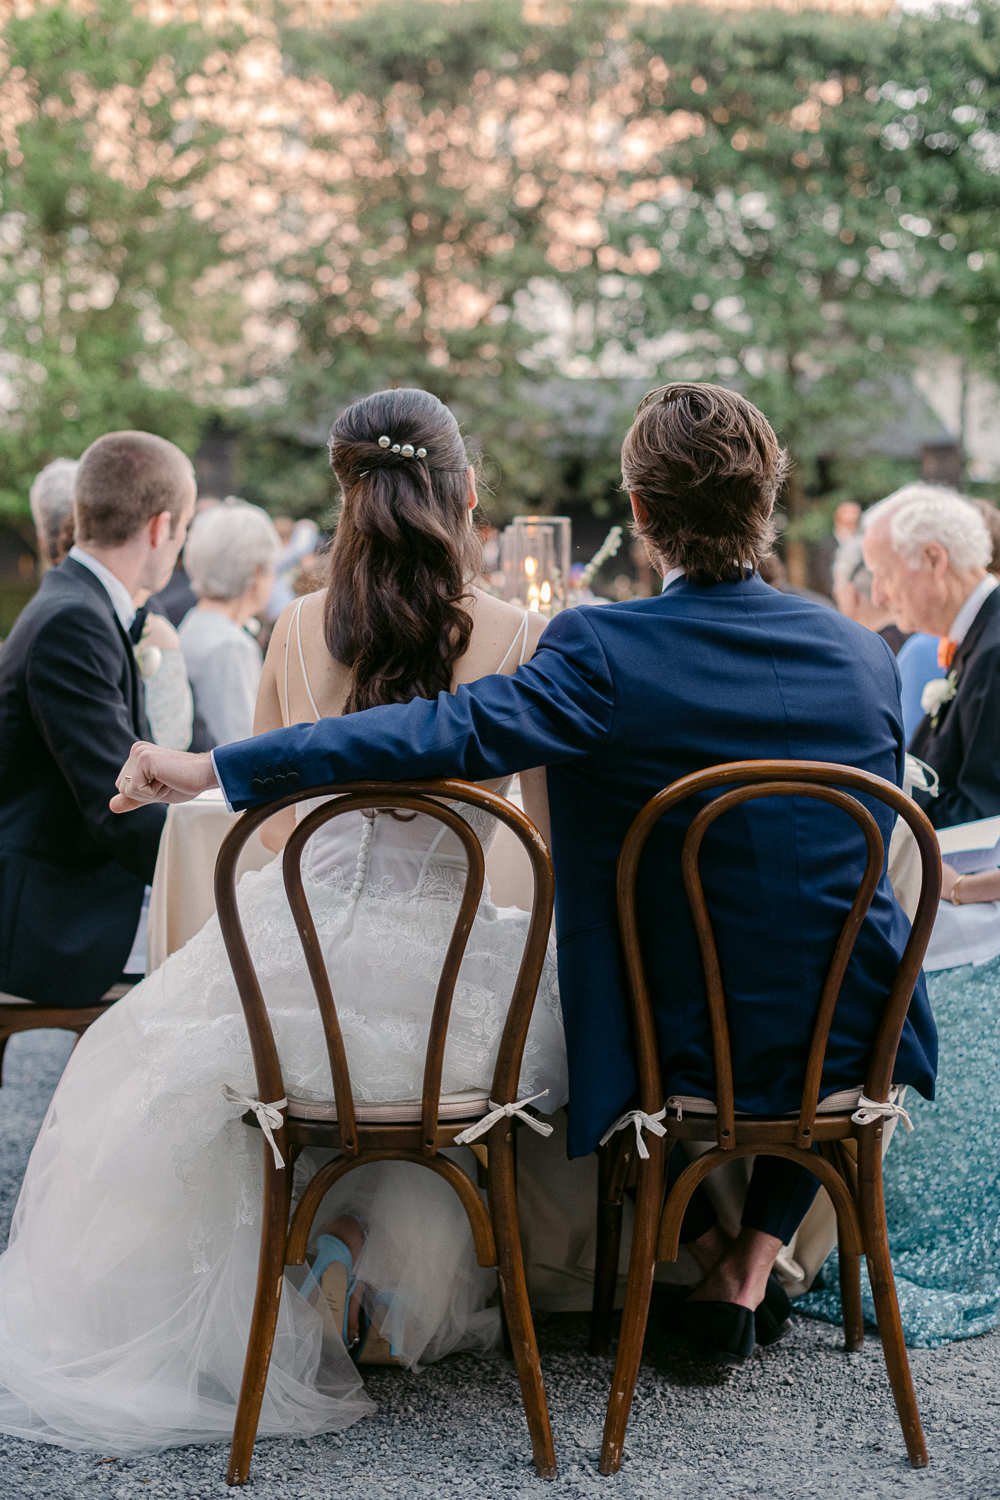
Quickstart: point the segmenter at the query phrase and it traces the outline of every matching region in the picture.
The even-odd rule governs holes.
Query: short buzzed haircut
[[[81,457],[75,483],[76,541],[87,545],[122,546],[156,516],[165,511],[171,514],[171,534],[174,534],[194,477],[193,465],[178,447],[161,437],[135,430],[106,434],[90,445]]]
[[[40,545],[48,563],[57,564],[67,549],[62,544],[67,521],[72,515],[75,478],[78,467],[78,461],[61,457],[50,462],[36,477],[30,488],[29,501]]]
[[[681,567],[694,583],[712,584],[755,569],[771,550],[775,529],[769,516],[785,477],[788,460],[767,420],[758,409],[735,391],[705,383],[672,383],[645,396],[622,447],[623,488],[636,495],[646,508],[646,518],[634,531],[653,545],[670,567]]]

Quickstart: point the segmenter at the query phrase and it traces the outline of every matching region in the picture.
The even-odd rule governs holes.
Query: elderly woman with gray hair
[[[198,708],[218,745],[252,736],[256,698],[263,665],[261,649],[245,627],[266,605],[274,583],[276,563],[283,544],[270,518],[260,508],[232,498],[197,515],[185,546],[184,563],[199,602],[179,627],[180,641]]]

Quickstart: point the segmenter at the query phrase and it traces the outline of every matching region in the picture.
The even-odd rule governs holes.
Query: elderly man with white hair
[[[909,748],[939,774],[941,791],[936,799],[920,798],[935,826],[944,827],[1000,814],[1000,597],[997,578],[986,571],[993,552],[988,528],[978,508],[952,489],[913,483],[871,508],[865,515],[864,556],[872,575],[872,602],[891,608],[900,630],[925,632],[939,636],[939,660],[948,675],[925,688],[924,715]]]
[[[187,615],[178,633],[198,709],[217,745],[251,737],[263,659],[258,643],[244,627],[264,609],[274,586],[276,562],[282,549],[281,538],[264,510],[232,497],[224,503],[204,511],[195,518],[184,553],[184,564],[199,602]]]

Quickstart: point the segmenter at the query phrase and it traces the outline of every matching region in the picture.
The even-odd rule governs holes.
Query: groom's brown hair
[[[732,578],[739,572],[752,573],[771,551],[775,532],[770,512],[787,472],[787,456],[763,414],[737,392],[706,383],[672,383],[645,396],[622,447],[623,488],[637,496],[647,512],[644,520],[636,523],[635,534],[648,541],[669,567],[681,567],[694,583],[709,584]]]
[[[80,459],[74,486],[74,507],[77,542],[110,547],[123,545],[159,513],[170,512],[173,536],[195,475],[190,461],[176,445],[156,435],[138,431],[123,431],[106,434],[91,443]]]

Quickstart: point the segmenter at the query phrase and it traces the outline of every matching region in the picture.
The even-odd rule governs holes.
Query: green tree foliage
[[[891,414],[895,392],[889,377],[949,348],[993,374],[998,362],[997,206],[1000,199],[1000,162],[997,13],[986,9],[977,22],[892,17],[885,21],[755,12],[727,19],[692,9],[649,16],[630,36],[629,55],[646,70],[649,103],[666,109],[699,106],[704,132],[676,148],[669,162],[672,181],[649,182],[646,199],[609,219],[610,245],[597,250],[597,260],[615,268],[649,250],[661,254],[660,268],[642,279],[610,275],[595,282],[605,324],[622,350],[665,351],[664,367],[737,382],[774,420],[799,464],[790,499],[794,514],[817,455],[837,455],[859,498],[867,498],[856,455],[870,431]],[[867,480],[884,483],[883,465],[872,465]],[[641,288],[642,297],[632,303],[621,295]]]
[[[997,367],[998,269],[995,226],[1000,168],[997,11],[983,7],[978,20],[649,9],[579,0],[561,25],[529,24],[519,3],[381,4],[331,30],[263,12],[247,31],[154,26],[117,0],[82,16],[63,0],[8,20],[0,38],[0,300],[5,326],[0,380],[2,503],[23,510],[30,474],[56,452],[77,453],[99,431],[133,424],[169,434],[191,450],[209,423],[240,429],[240,489],[283,511],[321,513],[332,498],[321,440],[338,405],[379,385],[421,383],[457,409],[497,488],[491,512],[574,506],[605,516],[618,506],[616,449],[633,385],[686,376],[737,383],[771,415],[797,462],[788,508],[803,535],[822,456],[835,491],[875,496],[894,480],[883,461],[864,457],[865,439],[893,413],[894,377],[948,349],[988,373]]]
[[[132,426],[168,435],[190,449],[196,447],[205,416],[187,386],[196,344],[223,313],[212,297],[194,298],[191,288],[218,257],[217,236],[197,225],[164,187],[197,167],[177,142],[170,107],[179,76],[196,68],[210,48],[197,27],[157,29],[134,19],[128,5],[116,0],[88,19],[59,4],[7,22],[0,55],[0,139],[3,149],[0,220],[0,303],[3,309],[0,378],[0,507],[24,512],[29,481],[39,466],[60,453],[75,455],[101,432]]]

